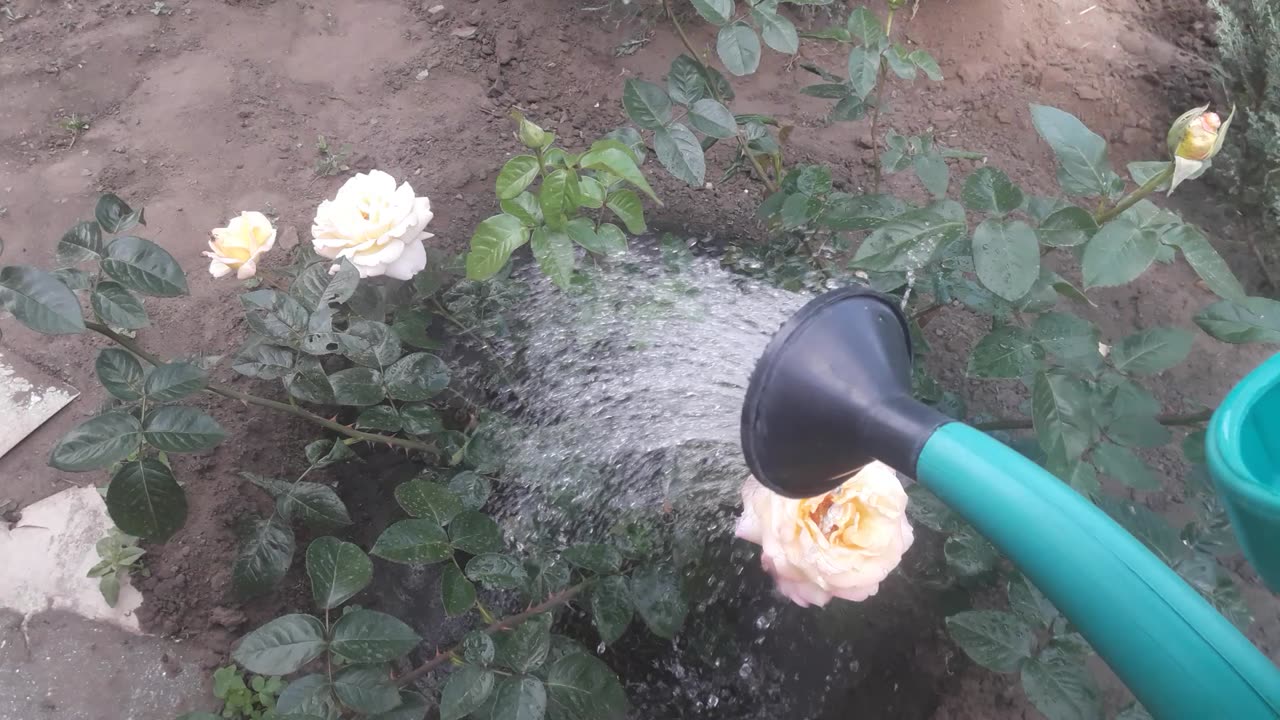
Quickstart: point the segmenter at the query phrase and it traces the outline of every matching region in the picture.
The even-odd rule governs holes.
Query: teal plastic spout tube
[[[924,444],[917,461],[916,479],[972,524],[1010,558],[1083,635],[1155,718],[1162,720],[1257,720],[1280,717],[1280,670],[1195,591],[1143,545],[1098,508],[1030,460],[986,434],[957,422],[939,427]]]

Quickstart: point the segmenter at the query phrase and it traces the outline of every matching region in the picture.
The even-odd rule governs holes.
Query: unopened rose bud
[[[1189,122],[1179,143],[1175,149],[1176,156],[1192,160],[1206,160],[1212,155],[1222,122],[1219,116],[1213,112],[1208,112],[1195,118]]]
[[[1229,125],[1234,114],[1234,109],[1224,122],[1216,112],[1207,112],[1209,106],[1205,105],[1186,112],[1173,123],[1167,137],[1167,144],[1174,164],[1169,193],[1185,180],[1197,178],[1209,168],[1212,159],[1221,149]]]

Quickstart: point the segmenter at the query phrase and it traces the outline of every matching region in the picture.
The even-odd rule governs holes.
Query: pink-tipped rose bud
[[[1175,151],[1176,156],[1192,160],[1204,160],[1212,156],[1222,122],[1217,113],[1207,112],[1193,119],[1189,122]]]

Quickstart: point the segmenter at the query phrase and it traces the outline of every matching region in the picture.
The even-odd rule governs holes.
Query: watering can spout
[[[1099,508],[1030,460],[986,434],[944,416],[910,397],[911,352],[908,325],[894,299],[861,288],[835,290],[811,301],[783,326],[765,351],[752,376],[742,414],[742,444],[749,467],[762,484],[788,497],[812,496],[834,488],[863,465],[875,458],[918,480],[1001,549],[1087,639],[1156,719],[1280,718],[1280,671],[1187,583]],[[1270,583],[1280,580],[1280,501],[1270,493],[1280,492],[1280,439],[1280,411],[1280,359],[1271,360],[1255,386],[1247,378],[1213,419],[1207,450],[1210,465],[1249,558]]]

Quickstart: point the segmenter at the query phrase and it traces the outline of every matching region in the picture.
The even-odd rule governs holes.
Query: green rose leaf
[[[463,508],[461,501],[448,488],[441,484],[420,479],[415,479],[398,485],[394,492],[397,501],[408,514],[416,518],[423,518],[431,520],[442,527],[448,524]]]
[[[834,99],[838,100],[849,96],[851,92],[851,88],[847,85],[842,83],[822,83],[804,87],[799,90],[801,94],[824,99]]]
[[[515,198],[525,191],[538,176],[540,169],[538,159],[531,155],[518,155],[507,161],[501,169],[496,179],[495,190],[497,197],[501,200],[507,200]]]
[[[497,589],[513,589],[521,587],[529,579],[522,563],[518,560],[509,556],[496,553],[486,553],[472,558],[466,565],[466,576],[472,580]]]
[[[148,402],[163,403],[178,400],[202,389],[207,385],[208,378],[204,370],[190,362],[176,361],[153,368],[146,378],[145,389]]]
[[[1092,672],[1085,664],[1085,657],[1061,648],[1050,646],[1041,652],[1037,657],[1026,662],[1021,669],[1021,681],[1024,692],[1031,703],[1050,720],[1094,720],[1102,717],[1101,695]]]
[[[1150,491],[1158,490],[1162,487],[1159,479],[1153,475],[1145,463],[1129,450],[1114,444],[1104,441],[1092,450],[1092,459],[1102,473],[1134,489]]]
[[[561,229],[577,208],[579,195],[579,180],[575,171],[566,169],[559,169],[554,171],[544,179],[539,189],[539,202],[547,227],[553,229]]]
[[[833,230],[864,230],[877,228],[906,211],[906,207],[900,200],[888,195],[865,195],[855,196],[844,193],[833,193],[829,198],[818,221],[822,225]]]
[[[1070,206],[1051,213],[1039,225],[1037,232],[1040,242],[1055,247],[1070,247],[1084,244],[1097,233],[1098,227],[1089,212],[1077,206]]]
[[[331,537],[322,537],[313,541],[308,547],[306,553],[306,567],[316,605],[322,609],[332,609],[338,607],[365,588],[372,580],[373,564],[357,545]]]
[[[74,293],[54,276],[39,269],[23,266],[7,266],[0,269],[0,310],[7,310],[17,319],[31,329],[47,335],[74,334],[83,332],[85,327],[79,302]]]
[[[860,6],[852,11],[847,19],[846,26],[849,32],[855,37],[860,40],[863,45],[875,48],[879,46],[882,40],[886,39],[882,24],[872,11],[865,7]]]
[[[605,198],[605,189],[601,182],[594,177],[585,175],[579,178],[579,201],[582,207],[597,209],[603,206]]]
[[[87,221],[79,223],[66,232],[59,241],[56,251],[56,259],[59,264],[70,266],[102,255],[104,251],[104,244],[102,239],[101,228],[97,222],[91,221]]]
[[[1193,341],[1192,333],[1179,328],[1154,328],[1132,334],[1115,345],[1110,358],[1117,370],[1144,375],[1159,373],[1182,362],[1190,351]]]
[[[327,530],[352,524],[349,513],[345,505],[332,488],[314,482],[294,482],[288,484],[288,490],[277,496],[277,508],[281,516],[288,520],[300,520],[312,529]]]
[[[336,271],[331,273],[330,269],[334,266],[329,261],[317,262],[310,265],[299,275],[290,287],[290,292],[307,311],[314,313],[324,308],[333,308],[351,298],[359,283],[359,272],[349,260],[342,258],[336,262]]]
[[[226,437],[226,432],[214,419],[199,409],[185,406],[163,406],[147,413],[143,428],[143,436],[147,443],[162,451],[173,453],[198,452],[213,448]]]
[[[762,3],[752,10],[752,17],[760,27],[764,43],[778,52],[789,54],[795,54],[799,48],[799,35],[793,23],[785,17],[778,14],[774,9]]]
[[[53,270],[50,274],[57,279],[73,292],[90,289],[92,282],[91,276],[86,272],[76,268],[66,267]],[[3,293],[0,293],[0,303],[2,303]]]
[[[60,439],[52,449],[49,458],[49,465],[60,470],[75,472],[81,472],[103,468],[126,458],[139,448],[141,427],[137,419],[125,412],[110,411],[90,419],[74,428]]]
[[[592,590],[590,599],[592,619],[603,643],[612,644],[622,636],[631,622],[633,611],[627,579],[621,576],[611,576],[600,579]]]
[[[566,223],[565,234],[575,243],[590,251],[605,254],[594,225],[593,221],[585,217],[579,217]]]
[[[856,121],[862,119],[871,106],[870,103],[855,95],[851,95],[841,99],[834,107],[830,117],[830,121]]]
[[[1082,269],[1086,289],[1124,285],[1140,276],[1154,261],[1160,248],[1158,236],[1153,232],[1141,228],[1125,217],[1111,221],[1102,227],[1086,245],[1082,261]]]
[[[1106,143],[1103,138],[1090,130],[1079,120],[1070,114],[1056,108],[1034,104],[1030,107],[1033,122],[1038,132],[1050,146],[1058,160],[1058,180],[1064,191],[1072,195],[1095,196],[1107,196],[1113,188],[1117,178],[1108,161]]]
[[[618,572],[623,559],[620,552],[612,546],[598,543],[585,543],[570,547],[562,553],[562,557],[571,564],[579,568],[598,574],[608,574]]]
[[[333,391],[335,403],[340,405],[359,406],[368,406],[380,403],[385,398],[385,393],[382,374],[377,370],[364,367],[354,367],[336,372],[329,376],[329,381]]]
[[[277,713],[282,714],[286,720],[312,720],[330,717],[332,688],[325,674],[311,674],[291,681],[286,685],[277,698],[276,709]]]
[[[992,331],[981,339],[970,355],[968,366],[968,374],[974,377],[997,378],[1016,378],[1034,372],[1045,355],[1029,331],[1018,326],[1002,326]]]
[[[546,687],[549,694],[549,709],[552,720],[622,720],[627,714],[628,704],[625,692],[616,675],[602,660],[584,653],[571,653],[553,662],[546,679]]]
[[[409,626],[391,615],[366,609],[359,609],[345,613],[334,626],[329,650],[352,663],[372,663],[387,662],[400,658],[419,644],[422,640]]]
[[[689,114],[690,121],[696,129],[711,137],[720,138],[727,138],[732,137],[736,134],[737,126],[734,116],[725,106],[712,99],[703,99],[695,102],[690,109]]]
[[[922,71],[930,81],[940,82],[944,79],[939,66],[936,61],[929,53],[922,49],[916,49],[907,54],[907,59]]]
[[[133,236],[124,236],[116,239],[108,245],[100,264],[102,271],[126,287],[146,295],[162,297],[174,297],[188,294],[186,277],[176,260],[165,250],[153,242]]]
[[[403,431],[411,435],[429,435],[442,432],[445,428],[438,412],[431,406],[424,404],[409,404],[400,406],[399,417]]]
[[[634,236],[645,232],[647,228],[644,219],[642,203],[639,198],[632,190],[622,189],[611,192],[604,203],[624,224]]]
[[[499,205],[503,213],[517,218],[523,225],[531,228],[543,224],[542,212],[536,196],[527,191],[521,193],[514,198],[502,200]]]
[[[319,360],[313,357],[297,357],[293,372],[284,376],[284,383],[291,396],[302,401],[320,404],[334,404],[335,400],[332,386]],[[263,360],[282,359],[275,351],[284,349],[270,346],[258,346],[271,349]],[[260,372],[268,367],[261,364],[258,368]],[[277,366],[271,366],[271,372],[281,369]]]
[[[255,522],[241,542],[232,568],[232,583],[235,594],[242,599],[258,596],[269,592],[284,578],[292,561],[295,548],[295,539],[293,531],[282,519],[273,514],[270,518],[260,519]]]
[[[322,654],[326,647],[324,626],[313,616],[301,614],[289,614],[273,620],[245,636],[232,654],[232,658],[248,671],[267,676],[282,676],[295,672]]]
[[[946,627],[951,637],[972,660],[989,669],[1004,673],[1014,672],[1031,657],[1035,637],[1030,627],[1017,615],[1008,612],[983,610],[963,612],[946,618]]]
[[[442,603],[447,615],[451,617],[463,614],[475,605],[476,597],[476,590],[473,583],[467,579],[460,568],[453,564],[448,564],[443,567],[441,578]]]
[[[451,674],[443,690],[440,701],[440,720],[461,720],[479,709],[492,694],[495,683],[496,675],[493,671],[473,666],[464,666]],[[504,716],[490,716],[498,719]]]
[[[992,167],[983,167],[970,174],[965,183],[961,195],[961,200],[967,208],[976,211],[1003,215],[1019,208],[1024,201],[1024,195],[1020,188],[1010,180],[1004,172]]]
[[[100,197],[95,208],[95,218],[102,228],[113,234],[123,232],[139,224],[145,226],[144,211],[140,209],[135,211],[119,197],[111,193],[106,193]]]
[[[880,52],[872,48],[864,46],[852,48],[849,53],[847,64],[849,83],[859,99],[865,100],[876,87],[880,63]]]
[[[693,7],[706,21],[718,26],[725,25],[734,15],[734,0],[692,0]]]
[[[912,168],[926,189],[936,198],[941,199],[945,197],[949,184],[949,169],[943,156],[933,148],[928,151],[915,155],[912,159]]]
[[[975,577],[992,571],[995,567],[999,557],[997,552],[991,544],[979,535],[966,531],[949,536],[944,543],[944,557],[948,568],[958,577]]]
[[[654,634],[664,638],[672,638],[680,630],[688,611],[688,606],[683,594],[678,578],[670,567],[655,565],[639,569],[631,576],[630,583],[632,603],[646,624]]]
[[[293,351],[285,347],[257,342],[251,342],[233,358],[231,367],[236,372],[246,376],[267,380],[280,379],[290,374],[293,370],[295,359]]]
[[[113,475],[107,489],[106,506],[112,521],[122,532],[156,542],[164,542],[184,524],[187,513],[187,503],[185,493],[167,466],[152,457],[124,462]]]
[[[531,618],[508,632],[495,635],[496,655],[497,662],[520,673],[528,673],[540,667],[545,661],[550,648],[550,630],[552,619],[551,614],[543,613]]]
[[[401,355],[402,349],[398,338],[388,325],[380,322],[361,319],[351,322],[346,331],[337,335],[341,353],[358,364],[373,368],[383,369],[395,362]]]
[[[460,500],[465,508],[472,510],[479,510],[487,501],[491,492],[489,480],[470,471],[465,471],[453,476],[448,485],[450,489]]]
[[[1027,224],[1019,220],[1006,221],[990,217],[977,226],[972,239],[972,253],[977,276],[984,286],[1003,299],[1013,302],[1026,295],[1038,279],[1040,272],[1040,260],[1039,245],[1035,231]]]
[[[584,169],[608,172],[624,180],[643,192],[656,202],[661,203],[640,170],[632,154],[619,148],[610,146],[601,146],[593,149],[579,157],[579,166]]]
[[[745,23],[738,22],[722,26],[717,36],[716,50],[718,56],[730,73],[737,76],[744,76],[755,72],[758,67],[761,54],[760,40],[753,29]]]
[[[1247,298],[1243,287],[1223,258],[1216,251],[1202,232],[1192,225],[1182,224],[1164,232],[1161,236],[1161,241],[1179,249],[1190,266],[1213,292],[1223,299],[1238,302],[1245,302]]]
[[[129,330],[139,329],[147,326],[149,322],[141,301],[129,292],[124,286],[112,281],[101,281],[90,295],[91,305],[96,315],[104,322],[113,327]]]
[[[906,489],[909,500],[907,511],[910,519],[936,532],[947,534],[955,533],[965,529],[967,525],[949,507],[933,494],[919,484],[915,484]]]
[[[483,220],[477,227],[470,241],[470,249],[466,258],[466,275],[469,280],[484,280],[494,275],[506,265],[512,253],[528,241],[528,230],[517,216],[505,213]]]
[[[672,101],[686,106],[690,106],[700,99],[710,97],[711,93],[706,80],[699,64],[687,55],[681,54],[672,62],[667,79],[667,91]],[[721,25],[729,20],[727,16],[724,22],[715,24]],[[733,0],[721,0],[727,2],[731,5]]]
[[[703,184],[705,175],[705,159],[702,147],[696,136],[684,124],[674,123],[669,127],[656,130],[654,136],[654,149],[660,163],[674,176],[692,186],[698,187]]]
[[[1128,163],[1127,168],[1135,183],[1139,185],[1144,185],[1157,175],[1169,169],[1171,162],[1167,161],[1141,161]],[[1169,187],[1167,180],[1153,190],[1157,191],[1167,191]]]
[[[1194,320],[1199,327],[1216,339],[1230,343],[1243,343],[1262,342],[1280,344],[1280,302],[1264,297],[1248,297],[1242,302],[1224,300],[1207,307],[1195,316]]]
[[[1055,312],[1045,312],[1037,318],[1032,331],[1036,341],[1045,352],[1056,357],[1064,367],[1081,369],[1087,371],[1095,370],[1101,365],[1102,359],[1098,349],[1099,331],[1092,323],[1069,313]]]
[[[449,559],[453,555],[445,531],[438,523],[427,519],[409,519],[397,522],[384,530],[370,551],[371,554],[398,563],[415,565],[432,564]]]
[[[1007,592],[1010,609],[1029,623],[1043,627],[1049,627],[1061,615],[1056,608],[1026,577],[1019,573],[1007,583]]]
[[[918,69],[915,64],[910,61],[907,50],[899,45],[894,45],[885,49],[883,56],[889,68],[897,77],[909,81],[913,81],[917,74]]]
[[[1032,411],[1034,428],[1040,444],[1049,458],[1060,460],[1079,457],[1091,441],[1094,431],[1089,390],[1082,380],[1057,372],[1041,371],[1035,377],[1032,390]]]
[[[547,227],[539,227],[533,231],[530,244],[532,252],[542,271],[561,289],[566,289],[571,285],[575,261],[573,242],[565,232],[552,230]]]
[[[391,710],[399,704],[400,700],[399,690],[391,680],[389,669],[383,665],[354,665],[343,668],[335,674],[332,683],[333,692],[344,705],[362,713],[379,713]]]
[[[495,720],[543,720],[547,710],[546,688],[539,679],[529,676],[510,676],[498,683],[492,697],[492,712],[489,716]]]
[[[455,549],[477,555],[499,551],[502,547],[501,532],[496,522],[488,516],[475,510],[465,510],[458,514],[449,528],[450,542]]]
[[[137,401],[141,398],[144,387],[144,371],[139,361],[130,352],[117,348],[102,349],[95,361],[95,371],[100,382],[111,395],[127,402]]]
[[[863,269],[883,272],[913,270],[923,266],[930,261],[938,247],[955,240],[963,235],[967,228],[963,221],[946,218],[929,209],[919,209],[907,212],[880,226],[862,242],[855,255],[854,265]]]
[[[623,97],[623,106],[629,118],[643,129],[656,130],[665,126],[672,118],[672,103],[665,90],[660,86],[653,83],[632,78],[624,82]]]
[[[496,649],[491,637],[481,630],[473,630],[464,637],[461,644],[463,659],[468,663],[487,666],[494,661]]]
[[[419,401],[431,398],[448,386],[450,379],[450,372],[445,362],[435,355],[428,353],[412,353],[401,358],[385,370],[384,379],[387,396],[395,400],[408,401]]]

